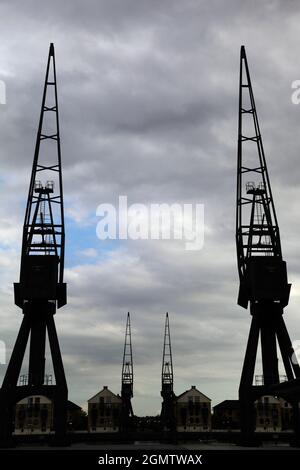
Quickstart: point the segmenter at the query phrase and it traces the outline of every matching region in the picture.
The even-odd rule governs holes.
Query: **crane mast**
[[[163,357],[162,363],[161,384],[161,395],[163,399],[162,405],[161,416],[162,428],[166,431],[174,431],[176,427],[175,418],[175,397],[173,389],[173,362],[172,357],[171,338],[170,333],[169,316],[167,312],[166,314],[164,334]]]
[[[130,314],[128,311],[127,318],[125,336],[122,370],[121,396],[122,400],[122,406],[121,427],[123,431],[129,430],[131,418],[134,416],[131,400],[133,396],[133,361],[132,350],[131,329]]]
[[[291,285],[288,283],[286,262],[282,258],[280,235],[258,119],[245,48],[242,45],[240,57],[239,106],[238,131],[237,173],[236,230],[237,263],[240,282],[238,304],[247,310],[249,303],[252,319],[240,384],[239,393],[241,408],[242,432],[249,437],[254,430],[254,421],[253,402],[261,396],[268,394],[278,394],[290,401],[293,407],[295,432],[299,435],[299,411],[298,404],[300,397],[298,388],[300,376],[300,371],[283,318],[284,308],[288,303]],[[262,370],[262,385],[253,385],[259,337],[261,342]],[[279,346],[286,374],[287,381],[280,383],[278,364],[277,341]]]

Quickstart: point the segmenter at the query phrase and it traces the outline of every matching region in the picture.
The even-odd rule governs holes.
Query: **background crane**
[[[122,402],[121,429],[124,431],[129,430],[131,422],[134,415],[131,400],[133,396],[133,363],[132,348],[131,331],[130,314],[128,311],[127,318],[125,336],[122,370],[121,396]]]
[[[169,317],[168,313],[166,313],[165,325],[164,334],[163,357],[162,363],[161,386],[161,395],[163,399],[162,405],[161,416],[162,429],[166,431],[173,431],[176,429],[175,412],[175,395],[173,389],[173,368],[172,353],[170,332]]]

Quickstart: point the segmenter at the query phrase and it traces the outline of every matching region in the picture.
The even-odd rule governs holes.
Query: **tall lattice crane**
[[[122,400],[122,405],[121,428],[126,431],[130,426],[130,420],[134,415],[131,400],[133,396],[133,363],[132,348],[131,329],[130,314],[128,311],[127,318],[125,336],[122,370],[121,396]]]
[[[23,230],[23,234],[19,282],[14,284],[15,304],[22,309],[23,318],[19,333],[9,362],[0,392],[0,436],[2,441],[8,440],[12,433],[14,406],[17,401],[30,395],[44,395],[53,401],[54,428],[57,438],[65,436],[68,391],[54,319],[55,310],[66,304],[66,285],[63,281],[65,236],[60,138],[54,45],[50,43],[39,122]],[[50,385],[45,382],[45,361],[46,331],[48,335],[56,384]],[[30,335],[28,379],[23,386],[17,385],[28,341]]]
[[[170,331],[169,316],[167,312],[166,314],[164,334],[163,357],[162,363],[161,386],[161,395],[163,399],[162,405],[161,416],[161,421],[163,430],[170,431],[174,431],[176,427],[175,418],[175,395],[173,389],[173,366],[172,355],[171,340]]]
[[[252,320],[240,384],[239,395],[241,405],[242,431],[249,436],[254,430],[253,402],[259,397],[266,394],[280,394],[293,404],[295,429],[299,434],[299,412],[300,390],[299,385],[300,371],[283,318],[283,308],[288,304],[290,288],[287,278],[286,262],[282,258],[280,235],[263,146],[251,82],[245,49],[242,45],[240,56],[239,107],[238,132],[237,187],[236,222],[236,238],[238,269],[240,281],[238,304],[247,309],[249,302]],[[263,373],[261,385],[253,385],[259,337],[261,341],[262,371]],[[277,350],[277,341],[279,346],[288,381],[280,383]]]

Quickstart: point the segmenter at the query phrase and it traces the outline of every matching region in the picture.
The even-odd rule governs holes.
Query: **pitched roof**
[[[204,397],[205,398],[210,401],[212,400],[200,391],[194,386],[191,386],[191,388],[182,393],[177,396],[177,400],[182,397],[189,392],[193,390],[194,390]]]
[[[225,400],[220,403],[214,406],[213,408],[228,408],[235,409],[240,407],[239,400]]]
[[[103,392],[109,392],[109,394],[115,397],[120,398],[119,395],[114,394],[107,386],[104,386],[103,389],[98,392],[93,396],[89,399],[87,400],[88,402],[97,397],[98,395],[99,397],[102,393]]]
[[[68,399],[67,405],[67,409],[71,411],[75,411],[78,410],[78,411],[82,409],[80,406],[69,400]]]

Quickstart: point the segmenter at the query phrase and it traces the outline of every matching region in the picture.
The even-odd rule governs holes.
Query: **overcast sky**
[[[49,42],[55,42],[61,130],[66,222],[66,263],[65,278],[68,283],[68,305],[57,312],[55,318],[68,381],[70,399],[83,406],[104,384],[119,394],[126,313],[131,312],[135,376],[133,407],[137,415],[158,413],[160,409],[160,380],[164,318],[166,310],[170,315],[176,394],[195,385],[216,404],[224,399],[236,399],[250,321],[249,312],[236,305],[238,286],[235,246],[235,204],[239,53],[240,45],[245,43],[282,239],[283,255],[288,264],[289,279],[292,284],[291,298],[285,317],[292,340],[300,340],[300,213],[298,203],[300,199],[300,105],[291,104],[291,82],[300,78],[299,42],[300,32],[300,10],[298,1],[253,1],[150,0],[28,1],[0,0],[0,79],[6,84],[6,104],[0,104],[0,326],[0,339],[6,343],[9,358],[23,315],[14,304],[12,284],[18,280],[22,223],[32,162]],[[205,205],[205,241],[202,251],[186,251],[182,241],[100,241],[96,235],[96,208],[101,203],[117,204],[119,195],[127,195],[129,203],[196,203]],[[4,374],[6,366],[0,365],[0,380]]]

